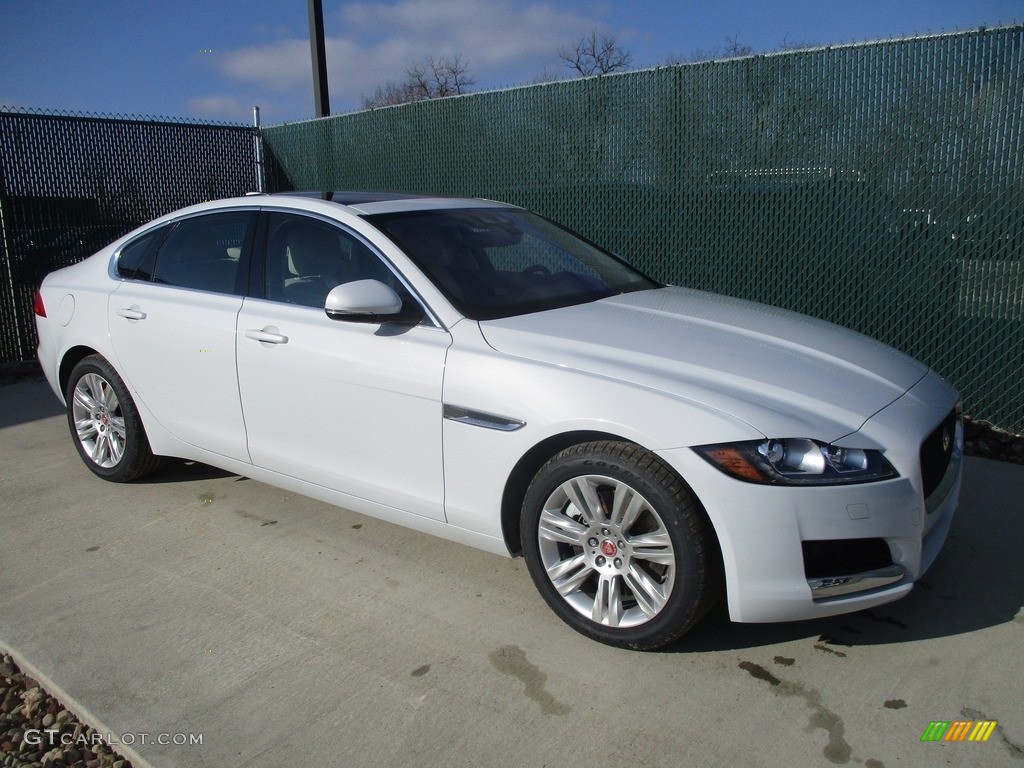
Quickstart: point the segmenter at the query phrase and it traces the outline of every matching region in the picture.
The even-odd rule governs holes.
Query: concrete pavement
[[[507,560],[416,533],[199,465],[178,463],[142,484],[116,485],[98,480],[79,461],[57,402],[42,381],[0,386],[0,640],[75,701],[80,709],[152,766],[614,766],[929,766],[1024,765],[1024,708],[1020,695],[1024,657],[1024,467],[971,458],[960,510],[947,549],[911,596],[881,609],[824,621],[773,625],[731,625],[719,611],[667,652],[645,654],[612,649],[587,640],[563,626],[536,594],[522,560]],[[997,720],[1000,724],[986,743],[921,743],[922,731],[935,720]]]

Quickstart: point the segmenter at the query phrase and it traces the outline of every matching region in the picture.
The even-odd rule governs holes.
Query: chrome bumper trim
[[[855,593],[883,587],[901,581],[907,573],[903,567],[895,564],[881,569],[841,576],[811,579],[807,582],[812,592],[812,598],[816,600]]]

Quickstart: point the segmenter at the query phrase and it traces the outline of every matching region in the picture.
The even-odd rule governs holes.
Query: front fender
[[[529,467],[536,467],[566,445],[565,436],[597,437],[627,440],[655,452],[689,445],[764,437],[756,429],[724,412],[660,391],[597,375],[501,354],[486,344],[474,323],[460,322],[453,330],[454,342],[447,356],[443,396],[446,410],[463,409],[495,417],[494,424],[520,423],[515,429],[499,429],[477,420],[477,424],[446,418],[443,428],[446,518],[450,524],[492,536],[503,536],[500,514],[508,483],[522,477],[522,463],[527,456]]]

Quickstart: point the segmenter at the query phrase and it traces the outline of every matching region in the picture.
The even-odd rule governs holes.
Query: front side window
[[[244,270],[240,269],[247,233],[253,214],[247,211],[231,211],[189,218],[178,222],[158,250],[153,276],[154,282],[185,288],[231,294],[244,293]]]
[[[373,251],[354,235],[329,223],[297,214],[273,212],[269,216],[264,280],[266,299],[323,309],[327,295],[337,285],[356,280],[375,279],[393,288],[407,304],[413,299],[398,279]]]

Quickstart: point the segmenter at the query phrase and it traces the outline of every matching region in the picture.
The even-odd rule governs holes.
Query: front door
[[[337,491],[422,516],[443,520],[442,417],[441,394],[445,357],[451,340],[447,331],[426,323],[416,326],[366,324],[333,320],[324,313],[324,300],[331,287],[350,280],[372,278],[386,282],[414,301],[391,270],[361,238],[335,224],[292,213],[270,213],[267,230],[265,299],[246,298],[239,314],[236,340],[239,386],[253,464]]]

